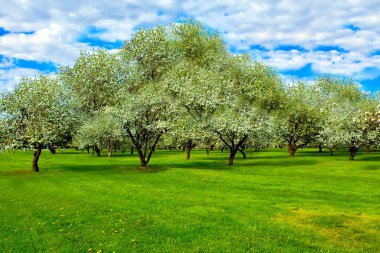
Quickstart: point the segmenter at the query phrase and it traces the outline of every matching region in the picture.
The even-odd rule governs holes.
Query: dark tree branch
[[[222,135],[219,131],[215,130],[214,132],[218,134],[220,139],[221,139],[224,144],[231,150],[231,147],[227,141],[225,141],[225,140],[222,136]]]
[[[146,163],[149,163],[151,157],[153,152],[154,149],[155,151],[155,147],[159,140],[162,134],[163,133],[159,133],[156,139],[151,148],[147,158]]]

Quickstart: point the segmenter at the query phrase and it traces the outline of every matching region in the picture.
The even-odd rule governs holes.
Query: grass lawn
[[[5,152],[0,154],[0,252],[254,252],[380,252],[380,153],[365,154],[360,152],[354,161],[348,161],[348,153],[338,151],[332,158],[327,151],[320,153],[313,149],[299,150],[294,158],[288,157],[286,150],[271,149],[259,152],[249,152],[244,161],[238,153],[233,167],[226,166],[229,154],[212,151],[209,157],[202,151],[194,150],[189,161],[185,160],[185,154],[179,151],[158,151],[153,155],[150,166],[146,171],[140,170],[137,155],[115,153],[114,157],[98,157],[77,151],[58,152],[55,156],[44,150],[40,159],[40,173],[31,172],[32,153],[19,151],[15,154]]]

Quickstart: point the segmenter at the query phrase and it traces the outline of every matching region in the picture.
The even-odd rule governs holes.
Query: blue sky
[[[220,32],[223,36],[227,47],[234,53],[249,52],[253,59],[264,62],[277,70],[286,82],[290,82],[296,78],[306,81],[310,81],[319,76],[330,75],[353,79],[360,83],[364,91],[380,91],[380,6],[377,0],[298,1],[292,0],[257,0],[179,1],[169,0],[147,1],[79,1],[70,0],[62,1],[46,1],[10,0],[1,2],[0,17],[0,91],[11,90],[22,76],[33,76],[40,72],[54,75],[60,66],[72,65],[82,50],[92,50],[96,48],[104,48],[115,52],[140,27],[150,27],[178,22],[186,18],[195,19]]]

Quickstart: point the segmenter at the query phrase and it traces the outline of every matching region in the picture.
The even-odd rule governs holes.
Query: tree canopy
[[[310,83],[295,82],[291,85],[284,84],[281,78],[272,68],[254,60],[247,54],[233,54],[227,48],[220,33],[212,30],[197,22],[189,21],[184,23],[139,30],[123,46],[117,53],[104,50],[95,50],[91,52],[82,52],[72,67],[62,67],[55,77],[39,75],[34,78],[24,78],[13,91],[0,95],[0,140],[2,148],[18,148],[27,147],[35,150],[33,161],[33,170],[38,171],[38,159],[44,147],[64,146],[74,138],[79,148],[93,147],[99,156],[101,149],[106,148],[110,157],[115,149],[131,146],[138,152],[141,167],[146,167],[158,146],[172,145],[183,146],[189,159],[191,150],[196,146],[206,148],[207,152],[214,147],[227,148],[230,153],[228,165],[233,165],[236,153],[241,152],[245,158],[244,148],[249,147],[265,147],[271,145],[287,145],[290,156],[294,156],[299,148],[312,145],[331,149],[340,147],[350,150],[350,159],[354,159],[357,150],[363,146],[370,147],[379,144],[379,99],[362,92],[355,82],[329,77],[321,77]]]
[[[35,149],[33,164],[33,170],[39,172],[38,161],[39,157],[44,146],[48,146],[57,145],[68,142],[71,138],[71,132],[77,122],[77,104],[67,87],[56,79],[41,75],[34,78],[25,78],[21,81],[13,92],[5,94],[2,98],[1,103],[1,109],[2,113],[1,120],[6,128],[5,135],[6,147],[11,148],[21,148],[25,147]]]

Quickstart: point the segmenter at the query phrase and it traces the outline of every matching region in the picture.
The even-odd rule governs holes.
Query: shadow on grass
[[[225,161],[221,159],[208,159],[202,160],[204,161],[198,161],[199,159],[198,157],[196,161],[189,160],[185,160],[177,162],[172,162],[164,163],[160,162],[158,166],[162,166],[166,168],[181,169],[190,169],[209,170],[225,170],[230,168],[232,167],[227,166],[227,160]],[[205,161],[205,160],[209,160],[209,162]]]
[[[321,153],[317,152],[319,151],[314,151],[309,150],[305,151],[297,151],[295,155],[295,157],[309,157],[313,158],[318,157],[340,157],[349,156],[349,153],[346,151],[341,150],[339,151],[333,151],[333,156],[331,156],[330,151],[324,151]]]
[[[357,157],[355,157],[355,160],[358,161],[380,161],[380,156],[379,158],[378,154],[365,154],[364,156],[360,155]]]
[[[380,170],[380,166],[378,165],[371,165],[367,166],[364,166],[363,169],[366,170],[374,170],[372,171],[376,170]]]
[[[31,169],[29,170],[23,169],[21,170],[8,170],[0,171],[0,175],[21,175],[34,174],[38,174]]]
[[[111,158],[116,157],[133,157],[138,155],[136,153],[136,155],[128,153],[113,153]],[[105,156],[103,157],[108,157],[108,155],[101,155],[102,157]]]
[[[97,165],[89,164],[87,165],[52,165],[48,168],[41,168],[41,171],[48,172],[63,172],[67,171],[74,172],[85,172],[106,173],[158,173],[167,170],[165,167],[157,165],[152,165],[145,168],[141,168],[136,164],[107,164]]]
[[[241,155],[237,154],[234,161],[234,165],[232,167],[227,165],[228,161],[228,153],[224,156],[217,155],[213,157],[212,153],[210,156],[198,156],[189,160],[182,159],[176,162],[160,162],[160,165],[170,168],[187,169],[214,170],[229,170],[235,167],[250,167],[254,168],[259,166],[262,167],[287,167],[302,166],[306,166],[315,165],[321,162],[318,160],[307,160],[300,158],[294,157],[292,158],[285,154],[280,157],[276,157],[272,155],[254,155],[249,154],[245,160]],[[313,157],[311,153],[307,156]],[[258,154],[258,152],[254,153]]]
[[[205,156],[207,155],[200,157],[199,156],[194,159],[195,160],[209,161],[212,162],[219,161],[217,162],[226,161],[227,163],[228,159],[228,156],[222,157],[224,156]],[[186,161],[191,162],[192,160],[193,159],[187,160],[184,159],[184,161]]]
[[[268,167],[285,168],[297,166],[309,166],[314,165],[319,163],[319,161],[309,160],[304,160],[292,158],[285,157],[284,159],[274,159],[272,156],[271,159],[267,159],[260,157],[259,158],[253,157],[247,157],[246,159],[240,158],[235,158],[233,166],[227,166],[228,159],[213,158],[197,158],[198,161],[191,161],[172,163],[161,163],[159,164],[165,167],[180,169],[187,169],[210,170],[230,170],[236,167],[242,168],[243,167],[250,167],[254,169],[256,167]]]
[[[297,160],[294,158],[289,158],[289,160],[282,159],[280,160],[273,160],[273,157],[272,160],[266,160],[256,159],[258,160],[251,159],[247,160],[247,162],[240,164],[239,165],[239,166],[244,167],[253,167],[251,168],[259,167],[263,167],[280,168],[284,168],[300,166],[309,166],[314,165],[319,163],[318,161],[308,160]]]
[[[145,168],[141,168],[137,165],[132,164],[124,165],[119,164],[99,165],[80,165],[53,164],[49,165],[40,165],[40,171],[38,174],[31,169],[26,169],[6,170],[0,171],[0,175],[21,175],[34,174],[36,175],[41,174],[60,173],[71,172],[76,173],[74,172],[82,173],[82,172],[106,174],[142,174],[146,173],[148,174],[155,173],[159,173],[168,169],[160,165],[152,165]]]
[[[92,154],[92,152],[88,153],[86,152],[88,151],[81,152],[83,151],[66,151],[62,152],[58,152],[55,154],[49,154],[53,156],[71,155],[86,155],[90,156],[97,157],[96,154]],[[131,155],[130,153],[126,153],[116,152],[118,153],[113,153],[111,158],[114,157],[132,157],[138,155]],[[104,153],[101,153],[100,157],[108,157],[108,154]]]

